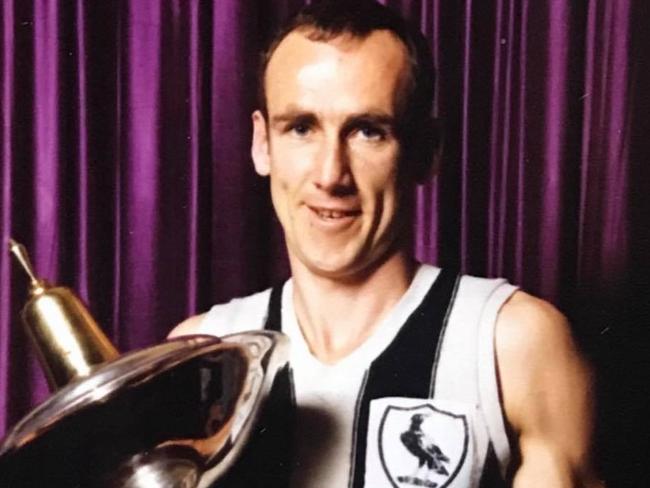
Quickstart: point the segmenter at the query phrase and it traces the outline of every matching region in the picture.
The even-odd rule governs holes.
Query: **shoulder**
[[[269,289],[245,297],[235,298],[228,302],[212,306],[208,312],[190,317],[186,319],[173,328],[168,337],[171,338],[183,335],[202,334],[207,334],[221,336],[246,330],[262,328],[267,310],[270,293]]]
[[[521,291],[516,291],[503,305],[498,315],[496,326],[497,353],[505,356],[523,357],[534,359],[561,352],[577,352],[568,322],[565,316],[548,302]]]
[[[521,461],[515,475],[515,486],[531,486],[522,481],[534,479],[542,469],[560,479],[582,479],[585,486],[592,486],[593,475],[590,450],[593,439],[594,411],[593,377],[589,366],[579,350],[566,317],[549,303],[518,290],[503,306],[497,318],[495,344],[498,377],[502,396],[505,418],[518,445]],[[558,486],[566,485],[558,482]]]
[[[563,397],[570,395],[568,390],[572,388],[584,389],[589,387],[589,375],[586,363],[579,351],[566,317],[551,304],[521,291],[516,291],[502,307],[497,318],[495,336],[495,343],[498,373],[507,417],[513,428],[519,429],[533,401],[541,408],[552,408],[569,399]]]

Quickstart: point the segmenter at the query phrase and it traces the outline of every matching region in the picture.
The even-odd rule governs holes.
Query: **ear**
[[[251,148],[251,154],[254,164],[256,172],[261,176],[268,176],[270,172],[270,164],[269,145],[267,127],[266,121],[264,115],[258,110],[252,113],[253,131],[253,138]]]

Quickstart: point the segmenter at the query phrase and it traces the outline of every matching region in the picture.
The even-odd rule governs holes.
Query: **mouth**
[[[360,214],[360,210],[356,209],[337,209],[314,207],[309,208],[319,217],[324,219],[333,220],[356,216]]]
[[[308,206],[309,210],[319,219],[326,222],[341,222],[353,219],[361,214],[361,210],[357,208],[333,208],[312,206]]]

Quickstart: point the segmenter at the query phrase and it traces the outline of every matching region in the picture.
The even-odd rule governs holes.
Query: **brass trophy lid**
[[[128,487],[139,488],[206,487],[220,478],[234,462],[244,445],[277,372],[286,365],[288,357],[288,339],[282,334],[266,330],[225,336],[220,339],[210,336],[193,336],[181,337],[95,365],[88,375],[75,377],[20,421],[0,444],[0,485],[14,488],[42,486],[59,487]],[[31,272],[32,285],[47,290],[47,285]]]
[[[70,288],[59,286],[51,286],[47,281],[36,276],[25,247],[10,238],[10,250],[29,278],[30,282],[29,297],[22,310],[21,317],[27,332],[33,343],[51,389],[55,390],[64,386],[74,379],[87,376],[99,365],[117,358],[119,353],[103,332],[83,303]]]

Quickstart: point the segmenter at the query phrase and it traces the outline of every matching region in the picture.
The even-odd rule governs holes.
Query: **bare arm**
[[[168,338],[172,338],[185,335],[190,335],[198,333],[198,328],[205,315],[206,314],[201,314],[190,317],[179,324],[168,334]]]
[[[518,291],[504,306],[497,321],[496,338],[497,362],[506,418],[517,440],[520,462],[514,471],[513,487],[518,488],[594,488],[604,486],[595,477],[591,456],[594,422],[593,379],[590,369],[576,348],[566,318],[548,303]]]

